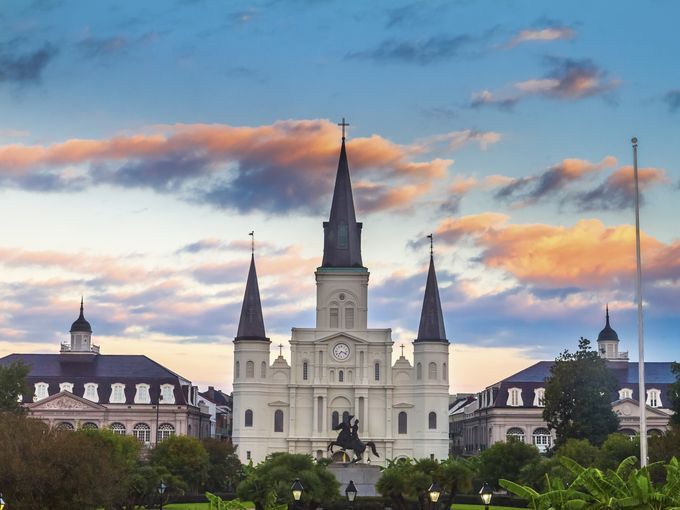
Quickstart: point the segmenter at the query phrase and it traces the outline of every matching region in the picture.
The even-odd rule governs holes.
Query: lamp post
[[[485,510],[488,510],[490,502],[492,498],[493,492],[492,488],[485,481],[482,487],[479,492],[479,494],[485,506]]]
[[[160,510],[164,509],[163,508],[163,495],[167,488],[167,485],[161,480],[159,485],[157,489],[160,497]]]
[[[438,501],[442,492],[440,487],[437,482],[433,482],[429,488],[428,493],[429,499],[431,503],[431,507],[436,510]]]
[[[352,508],[352,504],[354,501],[358,492],[357,489],[352,480],[351,479],[345,491],[346,496],[349,503],[350,509]]]
[[[298,508],[302,495],[304,489],[299,479],[296,478],[293,483],[291,489],[292,494],[294,501],[294,508]]]

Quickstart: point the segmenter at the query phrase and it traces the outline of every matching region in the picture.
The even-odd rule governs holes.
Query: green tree
[[[515,480],[519,480],[521,471],[525,466],[539,462],[541,458],[539,451],[535,446],[526,444],[516,439],[510,439],[506,442],[498,442],[482,452],[479,457],[479,477],[496,487],[499,479],[504,478]]]
[[[0,365],[0,412],[22,413],[23,409],[19,400],[19,396],[29,394],[29,390],[25,381],[26,377],[30,371],[30,366],[27,365],[20,361],[16,361],[6,366]]]
[[[620,433],[614,433],[609,435],[601,447],[598,454],[595,465],[602,470],[609,469],[615,470],[625,458],[639,455],[639,435],[632,439],[628,436]],[[591,465],[585,464],[578,462],[583,465]]]
[[[413,503],[418,502],[421,508],[424,502],[425,493],[433,481],[432,470],[432,465],[423,461],[419,462],[412,459],[398,459],[389,462],[388,466],[383,471],[376,485],[376,490],[382,495],[392,501],[393,507],[399,510],[410,508]]]
[[[172,436],[159,443],[152,451],[150,459],[152,465],[164,467],[171,474],[184,481],[189,491],[197,494],[208,478],[209,456],[201,441],[193,437],[187,436]]]
[[[209,438],[203,440],[202,443],[208,454],[209,462],[207,480],[205,486],[206,490],[215,491],[217,492],[222,491],[234,490],[241,478],[242,472],[242,465],[236,453],[236,449],[230,441],[222,441],[217,439]]]
[[[573,354],[566,350],[558,356],[551,370],[551,374],[546,383],[543,417],[550,429],[556,430],[556,446],[563,445],[568,438],[587,439],[595,445],[601,445],[609,434],[615,432],[618,427],[618,418],[611,408],[611,395],[617,388],[617,381],[613,373],[607,368],[605,360],[594,350],[590,349],[590,341],[582,337],[577,351]]]
[[[315,508],[320,505],[325,506],[339,497],[339,484],[333,474],[328,471],[323,464],[317,463],[309,455],[299,454],[291,454],[279,452],[268,456],[266,460],[254,467],[246,469],[246,478],[238,484],[237,495],[242,501],[253,501],[258,510],[263,510],[271,506],[286,504],[291,501],[291,486],[295,478],[299,478],[304,488],[301,502],[305,508]]]
[[[671,369],[677,380],[669,387],[669,392],[671,404],[671,409],[675,412],[671,417],[671,422],[673,426],[678,427],[680,426],[680,363],[674,362],[671,365]]]
[[[680,426],[672,426],[671,429],[667,430],[663,435],[650,437],[648,442],[649,458],[651,462],[660,461],[669,462],[672,457],[680,458]]]

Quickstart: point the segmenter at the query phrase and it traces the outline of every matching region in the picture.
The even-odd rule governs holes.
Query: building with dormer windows
[[[293,328],[290,337],[291,365],[281,355],[270,365],[270,339],[266,336],[254,255],[251,260],[237,335],[234,340],[233,440],[242,461],[259,462],[273,452],[305,453],[320,458],[329,456],[327,445],[338,436],[332,427],[350,416],[359,420],[359,437],[376,443],[381,458],[370,461],[382,464],[387,459],[406,457],[445,459],[448,455],[448,372],[449,342],[446,336],[433,257],[430,261],[418,334],[414,342],[414,365],[402,355],[393,365],[391,329],[370,328],[367,322],[369,271],[362,263],[361,248],[362,223],[356,221],[345,140],[343,136],[329,220],[323,223],[324,247],[322,262],[316,271],[316,323],[314,328]]]

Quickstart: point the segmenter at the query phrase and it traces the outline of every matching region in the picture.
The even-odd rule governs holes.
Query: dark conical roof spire
[[[80,312],[79,316],[76,321],[72,325],[70,331],[71,333],[76,332],[83,332],[92,333],[91,325],[84,317],[84,303],[82,295],[81,297]]]
[[[424,296],[418,335],[416,342],[448,342],[446,335],[440,298],[433,257],[431,252],[429,268]]]
[[[237,334],[234,341],[245,340],[257,340],[270,341],[266,336],[262,311],[259,289],[253,253],[251,260],[243,302]]]
[[[608,303],[606,306],[606,322],[605,326],[601,331],[598,336],[598,341],[619,341],[618,335],[616,331],[611,328],[610,324],[608,308]]]
[[[361,234],[362,224],[356,221],[355,211],[349,169],[344,138],[343,136],[329,221],[324,223],[324,250],[322,267],[363,267],[361,255]]]

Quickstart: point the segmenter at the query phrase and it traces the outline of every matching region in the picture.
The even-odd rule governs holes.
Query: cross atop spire
[[[280,358],[282,356],[282,352],[283,346],[282,344],[279,344],[279,354]]]
[[[404,347],[405,347],[403,343],[402,343],[400,347],[401,347],[401,356],[404,357]]]
[[[337,125],[342,127],[342,140],[345,141],[346,137],[345,128],[348,126],[350,126],[350,124],[346,122],[344,116],[342,119],[342,122],[337,124]]]

